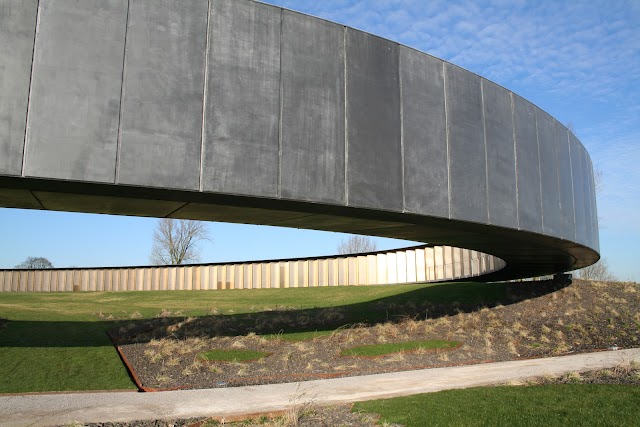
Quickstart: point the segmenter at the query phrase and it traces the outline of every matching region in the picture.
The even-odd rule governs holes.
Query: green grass
[[[332,330],[312,330],[314,331],[297,332],[293,332],[274,334],[265,335],[264,338],[271,340],[275,340],[280,339],[291,342],[296,342],[312,340],[319,337],[330,336],[334,331]]]
[[[545,385],[524,387],[490,387],[455,390],[390,399],[356,403],[352,410],[380,414],[382,422],[397,423],[410,427],[433,426],[538,426],[544,427],[563,426],[627,426],[636,425],[640,416],[640,387],[616,385]]]
[[[284,289],[201,291],[96,292],[64,293],[0,293],[0,317],[10,320],[0,331],[0,393],[48,391],[128,389],[135,388],[105,332],[130,321],[131,317],[152,318],[164,310],[176,316],[205,316],[214,313],[234,316],[245,313],[271,312],[275,310],[308,310],[312,317],[315,308],[344,307],[347,314],[340,324],[386,320],[388,313],[380,309],[380,302],[388,305],[425,302],[433,303],[493,301],[502,298],[506,292],[503,284],[454,283],[444,284]],[[340,325],[328,324],[325,330],[285,330],[280,336],[284,339],[309,339],[320,334],[327,334]]]
[[[432,349],[448,349],[457,347],[460,343],[452,341],[436,340],[424,340],[422,341],[415,341],[395,343],[389,343],[366,345],[346,349],[341,352],[341,356],[372,357],[381,356],[399,352],[414,351],[419,349],[423,349],[427,350]]]
[[[246,362],[258,360],[268,356],[270,353],[252,350],[223,350],[215,349],[209,351],[198,353],[199,358],[206,361],[229,362]]]

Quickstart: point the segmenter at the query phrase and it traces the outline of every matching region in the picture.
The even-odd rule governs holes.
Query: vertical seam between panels
[[[348,206],[349,202],[348,170],[348,80],[347,57],[347,28],[345,25],[343,32],[343,56],[344,78],[344,189],[345,193],[344,195],[345,205]]]
[[[29,124],[32,92],[33,88],[33,79],[35,67],[36,49],[36,43],[39,30],[41,15],[41,9],[40,0],[38,0],[36,7],[36,16],[34,28],[33,46],[29,82],[29,87],[27,97],[27,102],[25,118],[25,130],[24,134],[22,159],[20,176],[25,177],[26,162],[28,153],[27,148],[29,140]]]
[[[446,67],[446,63],[444,61],[442,65],[444,98],[445,116],[446,147],[447,167],[447,179],[448,201],[448,218],[452,218],[451,207],[451,183],[450,160],[450,152],[449,147],[450,141],[450,136],[448,116],[447,89]]]
[[[404,121],[403,98],[403,85],[401,69],[401,48],[399,44],[397,46],[398,71],[399,91],[399,99],[400,107],[399,105],[400,125],[400,143],[401,165],[401,180],[402,202],[402,212],[405,212],[406,201],[405,190],[405,161],[404,138]]]
[[[487,218],[487,222],[491,225],[491,221],[489,205],[489,194],[488,163],[487,140],[486,125],[485,112],[484,89],[483,79],[481,77],[480,81],[481,91],[482,117],[483,128],[484,150],[485,172],[485,195]]]
[[[284,91],[282,71],[282,54],[283,32],[284,11],[280,7],[280,23],[279,46],[279,111],[278,134],[278,163],[277,174],[276,193],[276,197],[280,198],[282,194],[281,184],[282,186],[282,154],[283,118],[283,105]]]
[[[202,113],[201,136],[200,170],[199,177],[199,191],[204,192],[204,172],[205,150],[206,115],[208,84],[208,65],[209,57],[210,35],[210,25],[212,8],[211,7],[211,0],[208,0],[207,13],[207,22],[205,46],[205,54],[203,72],[203,92]]]
[[[514,152],[514,168],[516,187],[515,197],[516,201],[516,210],[517,228],[521,229],[520,225],[519,208],[519,200],[518,177],[518,163],[517,140],[516,134],[515,111],[515,105],[513,96],[513,92],[509,92],[510,96],[511,104],[512,126],[512,132]]]
[[[560,229],[558,232],[558,236],[564,237],[564,219],[562,205],[562,191],[560,181],[560,170],[561,166],[560,162],[558,142],[557,135],[557,123],[558,122],[554,121],[554,146],[556,157],[556,163],[557,193],[559,198],[558,203],[559,212],[558,210],[560,225]]]
[[[567,141],[569,153],[569,157],[571,180],[572,203],[573,207],[573,232],[574,230],[573,237],[574,241],[578,240],[577,239],[577,233],[576,210],[576,206],[575,193],[573,179],[573,165],[572,154],[571,143],[569,131],[567,128]]]
[[[125,92],[124,84],[126,76],[126,63],[127,43],[130,8],[130,0],[127,0],[127,11],[125,23],[125,30],[122,62],[121,83],[121,91],[120,95],[118,125],[117,136],[116,153],[115,164],[114,183],[118,185],[120,177],[120,170],[119,166],[120,162],[122,139],[121,131],[123,112],[123,100]]]
[[[541,221],[542,233],[546,235],[545,229],[544,212],[542,184],[541,170],[540,147],[539,141],[538,122],[538,111],[534,106],[534,115],[536,134],[536,140],[538,156],[538,173],[539,177],[540,199],[541,217]]]

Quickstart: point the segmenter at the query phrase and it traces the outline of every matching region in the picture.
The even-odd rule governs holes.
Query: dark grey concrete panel
[[[204,191],[221,192],[261,196],[277,196],[279,148],[280,86],[280,49],[281,9],[257,3],[231,0],[212,0],[210,23],[205,121],[204,160],[202,176]]]
[[[25,128],[31,69],[37,9],[37,0],[19,1],[0,1],[0,174],[11,175],[20,175],[22,171],[22,163],[25,135]]]
[[[495,280],[547,274],[583,267],[597,261],[597,219],[590,158],[578,140],[565,144],[566,133],[541,113],[536,126],[536,109],[530,103],[505,92],[475,75],[448,65],[446,75],[437,75],[439,61],[357,30],[343,30],[342,53],[339,27],[288,12],[284,23],[280,9],[253,1],[207,0],[208,12],[203,15],[205,0],[191,0],[178,10],[173,3],[129,0],[42,0],[27,129],[26,176],[0,174],[0,205],[117,214],[209,219],[333,230],[459,246],[499,256],[508,264],[503,271],[485,278]],[[166,147],[180,146],[171,167],[189,157],[174,175],[166,171],[147,181],[150,166],[134,171],[124,164],[132,159],[148,159],[157,154],[136,132],[164,135],[170,133],[175,140],[166,139]],[[434,186],[424,166],[447,169],[449,194],[438,188],[439,202],[418,192],[421,183],[428,193]],[[518,197],[518,231],[510,228],[513,190],[508,185],[514,164]],[[442,156],[442,99],[444,87],[447,161],[434,161],[428,154]],[[204,118],[206,153],[197,151],[197,119]],[[558,224],[549,221],[555,198],[542,200],[553,187],[556,173]],[[318,188],[299,174],[302,169],[328,180]],[[204,156],[204,173],[199,186],[195,186],[193,167]],[[346,120],[344,145],[340,145],[340,107],[344,101]],[[117,153],[123,155],[123,181],[115,185]],[[302,150],[319,153],[336,150],[331,161],[317,159]],[[476,272],[496,263],[484,257],[474,260]],[[195,99],[199,82],[203,87],[204,115]],[[178,16],[186,19],[165,33],[163,25]],[[118,119],[122,120],[122,152],[118,152]],[[315,97],[296,96],[296,91],[314,91]],[[156,169],[165,168],[164,158],[154,159]],[[125,39],[131,42],[124,70]],[[119,108],[121,90],[125,90],[124,110]],[[190,65],[173,62],[176,54]],[[340,206],[342,191],[349,206]],[[316,110],[339,119],[332,122]],[[515,162],[509,157],[515,143]],[[129,17],[131,35],[125,36]],[[164,43],[169,53],[157,51]],[[209,31],[201,30],[206,17]],[[8,65],[1,63],[3,79]],[[142,69],[154,77],[145,80]],[[162,87],[150,87],[156,78]],[[7,135],[6,119],[0,128]],[[166,97],[173,105],[162,105]]]
[[[489,218],[489,223],[507,227],[517,228],[518,224],[517,217],[517,205],[515,151],[513,131],[512,109],[510,92],[499,86],[482,79],[483,91],[483,101],[487,156],[487,187]]]
[[[573,190],[571,167],[571,156],[569,147],[568,132],[566,127],[556,120],[555,125],[556,144],[558,161],[559,194],[561,229],[559,236],[565,239],[571,240],[575,240],[575,226]]]
[[[542,192],[543,228],[544,233],[549,235],[562,236],[562,223],[560,211],[558,167],[557,144],[556,137],[555,120],[542,110],[536,108],[536,120],[537,126],[540,161],[540,171]]]
[[[584,234],[580,242],[586,245],[590,245],[593,236],[592,223],[593,218],[592,211],[592,197],[590,189],[593,181],[590,169],[590,160],[587,152],[583,145],[579,143],[580,158],[583,177],[581,181],[582,187],[582,193],[584,200],[584,207],[585,219]],[[577,239],[581,239],[579,235]]]
[[[519,228],[534,232],[542,233],[541,189],[540,184],[539,157],[535,117],[535,107],[529,102],[516,95],[512,95],[514,108],[514,118],[516,145],[516,162],[518,190],[518,206]]]
[[[193,0],[176,2],[172,0],[135,0],[130,5],[126,45],[124,82],[121,117],[118,174],[118,183],[159,187],[199,190],[203,99],[204,93],[204,66],[206,49],[208,0]]]
[[[58,0],[40,3],[40,21],[35,46],[31,97],[27,133],[25,169],[23,173],[27,176],[114,183],[115,167],[127,9],[127,0]]]
[[[587,240],[586,196],[584,192],[586,177],[586,172],[583,168],[583,159],[582,145],[574,135],[570,133],[569,136],[571,156],[573,184],[574,204],[575,209],[576,235],[575,241],[579,243],[585,244]]]
[[[347,159],[348,205],[397,211],[403,211],[400,106],[400,100],[398,58],[398,46],[394,43],[363,32],[347,29],[346,35],[347,95]]]
[[[344,27],[295,13],[284,11],[282,33],[282,131],[280,169],[281,183],[280,194],[283,198],[345,204],[345,160],[344,53]]]
[[[590,215],[590,219],[587,225],[587,231],[588,247],[596,247],[595,237],[597,233],[596,228],[597,219],[595,199],[595,189],[592,163],[589,155],[585,148],[585,166],[587,171],[586,190],[588,205],[588,210]]]
[[[405,210],[409,212],[445,217],[449,217],[448,177],[443,65],[443,61],[408,48],[400,46],[400,66],[404,168],[404,182]]]
[[[486,183],[486,164],[481,86],[480,77],[460,68],[450,64],[445,64],[445,80],[448,136],[449,158],[450,200],[451,218],[487,223],[488,217]]]
[[[587,163],[591,177],[588,183],[588,188],[590,192],[591,210],[591,220],[590,237],[589,246],[599,251],[599,234],[597,204],[596,184],[595,181],[601,178],[595,177],[595,170],[592,161],[588,152],[586,152],[587,156]]]

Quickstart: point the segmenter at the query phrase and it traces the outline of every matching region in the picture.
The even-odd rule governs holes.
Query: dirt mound
[[[508,284],[505,298],[480,305],[448,304],[431,304],[427,301],[408,302],[403,304],[380,302],[379,309],[386,321],[351,324],[334,330],[331,334],[300,342],[291,342],[276,338],[268,339],[258,334],[281,330],[306,330],[337,324],[349,315],[346,308],[318,309],[312,312],[287,310],[236,317],[222,316],[209,316],[201,318],[161,318],[137,322],[113,332],[124,355],[144,386],[154,388],[208,388],[294,381],[396,371],[423,368],[561,355],[610,348],[626,348],[640,346],[640,288],[636,283],[596,282],[576,280],[569,284],[550,281],[533,283],[529,282]],[[361,345],[419,340],[444,340],[461,342],[456,349],[420,350],[409,353],[396,353],[373,358],[345,357],[339,355],[343,350]],[[197,353],[214,349],[247,349],[270,353],[267,357],[249,363],[201,362]]]

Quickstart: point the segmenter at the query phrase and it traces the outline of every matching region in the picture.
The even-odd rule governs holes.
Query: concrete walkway
[[[548,358],[433,369],[293,383],[216,389],[173,391],[154,393],[120,392],[109,392],[0,396],[0,425],[8,427],[64,425],[73,422],[105,422],[196,417],[201,416],[221,416],[225,417],[283,410],[292,405],[310,401],[316,404],[342,403],[438,391],[448,389],[488,385],[548,374],[557,375],[572,371],[581,371],[615,367],[620,364],[634,360],[640,362],[640,348]]]

